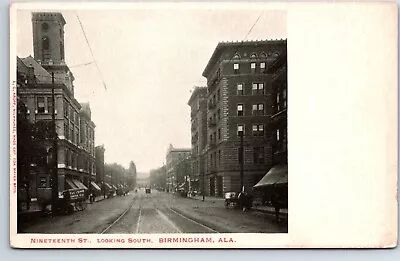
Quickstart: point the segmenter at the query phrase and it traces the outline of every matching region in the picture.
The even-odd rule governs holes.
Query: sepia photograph
[[[17,10],[16,86],[17,96],[17,219],[18,233],[80,234],[85,233],[107,234],[190,233],[288,233],[287,109],[288,105],[286,11],[269,9],[251,10],[242,9],[230,10],[165,9],[164,8],[122,10]]]
[[[155,3],[14,3],[10,9],[10,246],[16,248],[251,248],[390,248],[396,246],[398,237],[397,150],[397,56],[397,4],[387,3]],[[367,55],[378,49],[380,55]]]

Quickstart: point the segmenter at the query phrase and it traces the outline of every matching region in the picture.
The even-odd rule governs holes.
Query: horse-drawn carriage
[[[70,214],[75,211],[81,211],[87,208],[87,204],[86,200],[87,198],[87,194],[85,189],[79,188],[69,189],[59,192],[57,204],[57,209],[52,209],[52,213],[63,214]],[[48,206],[52,204],[51,188],[44,188],[38,190],[38,201],[42,207],[45,212]]]
[[[231,206],[233,206],[235,208],[240,208],[244,211],[251,209],[252,205],[252,197],[248,193],[242,192],[237,193],[235,192],[229,192],[225,193],[225,207],[228,208]]]

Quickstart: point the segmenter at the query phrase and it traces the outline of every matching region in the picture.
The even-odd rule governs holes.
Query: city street
[[[90,204],[86,210],[74,213],[68,216],[60,216],[53,218],[47,217],[24,229],[23,233],[105,233],[109,234],[146,233],[242,233],[287,233],[287,224],[279,224],[275,223],[272,215],[257,211],[243,212],[237,209],[226,209],[222,200],[207,199],[204,201],[176,196],[171,193],[160,192],[153,190],[151,194],[146,194],[144,190],[139,190],[138,193],[131,193],[124,197],[117,197]]]

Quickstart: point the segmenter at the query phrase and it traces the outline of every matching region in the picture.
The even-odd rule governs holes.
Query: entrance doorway
[[[221,176],[217,176],[217,195],[218,197],[222,197],[223,195],[223,177]]]
[[[211,177],[210,180],[210,196],[215,196],[215,177]]]

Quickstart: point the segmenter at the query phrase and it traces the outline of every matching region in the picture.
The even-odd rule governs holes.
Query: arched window
[[[252,53],[250,57],[252,59],[256,59],[257,57],[258,56],[254,53]]]
[[[238,53],[235,53],[234,57],[233,55],[233,59],[240,59],[240,55]]]
[[[42,39],[42,46],[43,50],[48,50],[50,47],[50,41],[48,37],[46,36],[45,35]]]
[[[60,56],[61,60],[64,60],[64,47],[63,42],[60,42]]]
[[[263,52],[260,54],[260,58],[266,58],[267,56],[265,52]]]
[[[47,31],[49,28],[49,27],[48,23],[43,23],[41,26],[41,27],[43,31]]]

